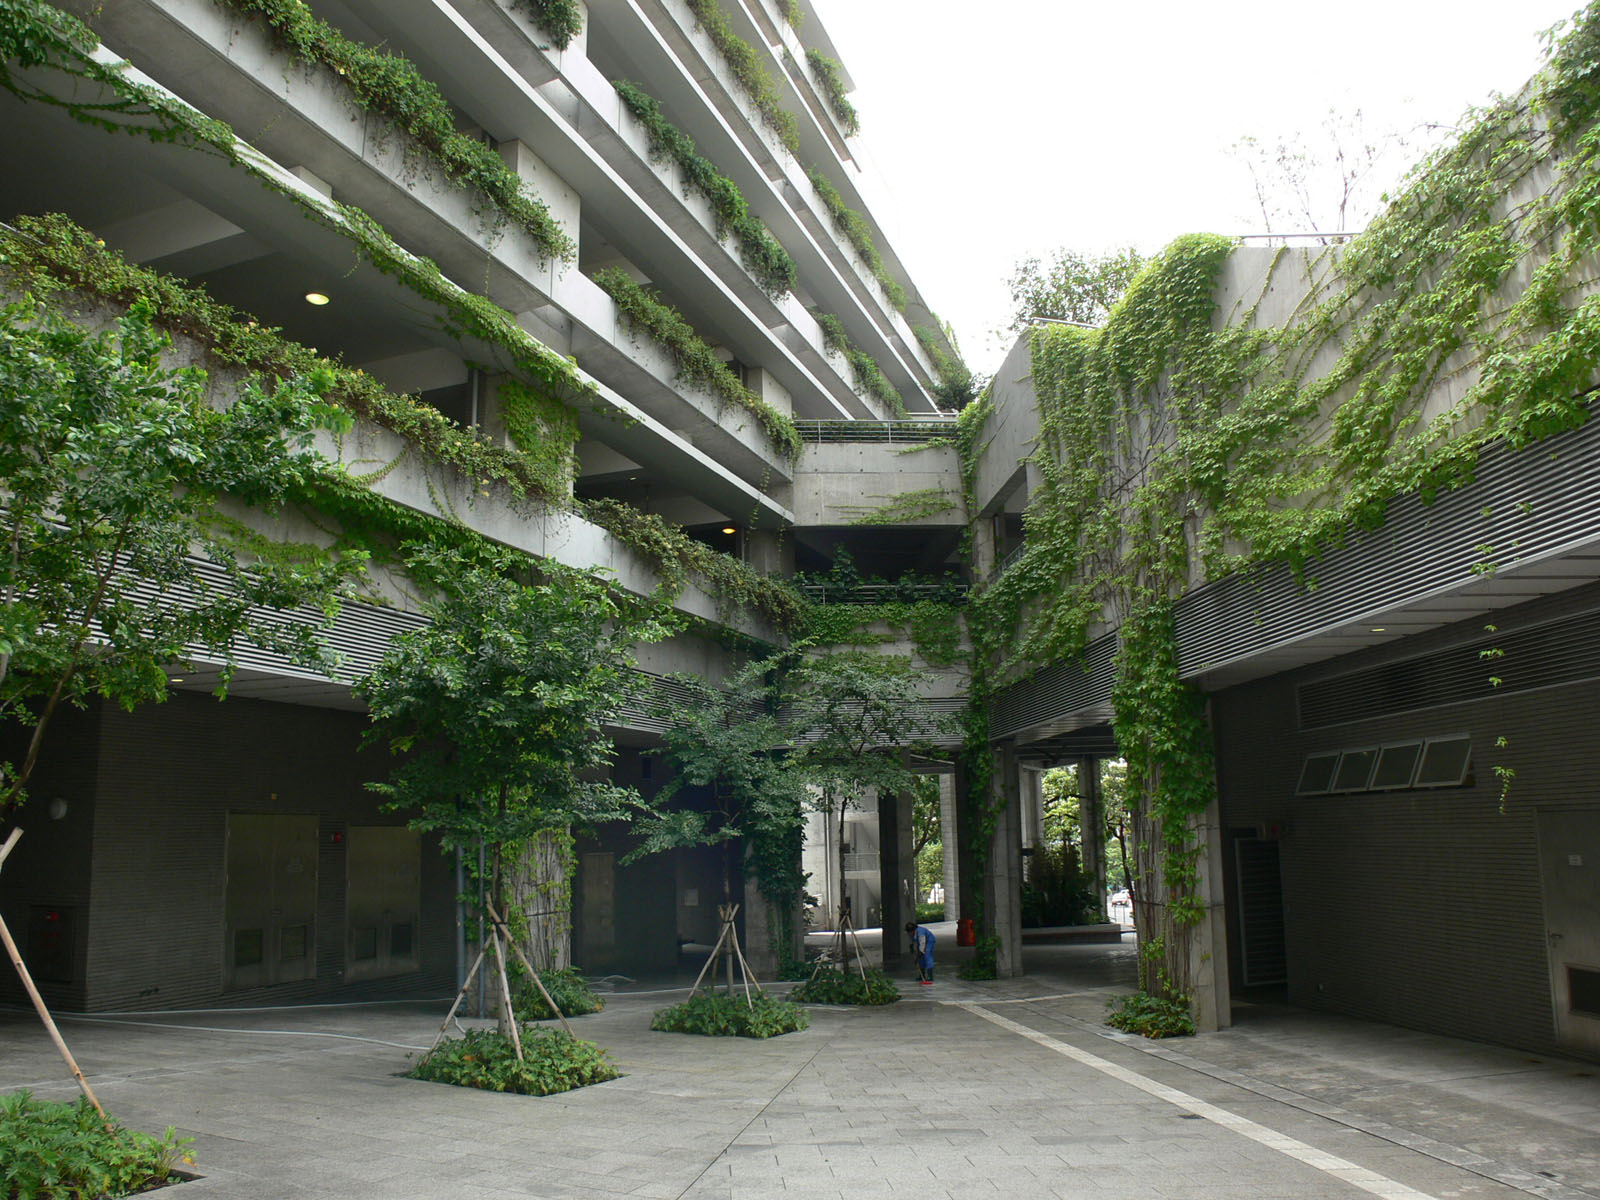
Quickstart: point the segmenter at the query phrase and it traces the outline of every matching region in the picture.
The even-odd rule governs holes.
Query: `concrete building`
[[[518,436],[517,396],[538,389],[576,422],[557,497],[530,504],[371,415],[321,447],[385,502],[555,563],[607,569],[631,593],[670,592],[694,631],[639,651],[639,669],[666,694],[676,671],[721,678],[742,649],[788,639],[753,582],[796,575],[820,604],[899,602],[970,584],[969,631],[863,617],[844,639],[913,655],[927,668],[913,763],[942,777],[949,902],[998,937],[997,970],[1020,972],[1023,851],[1038,843],[1039,769],[1156,749],[1151,770],[1208,774],[1205,803],[1171,822],[1193,875],[1176,893],[1151,883],[1140,901],[1192,913],[1179,970],[1203,1027],[1228,1024],[1235,998],[1269,988],[1296,1003],[1543,1051],[1600,1055],[1600,819],[1588,725],[1598,687],[1600,436],[1586,419],[1598,373],[1595,102],[1561,64],[1463,138],[1370,234],[1349,246],[1261,247],[1200,238],[1173,247],[1098,336],[1039,330],[1020,341],[959,433],[937,403],[955,354],[901,266],[856,156],[847,80],[806,0],[107,0],[77,34],[48,6],[15,6],[43,57],[8,64],[0,130],[0,213],[61,212],[131,261],[188,281],[515,456],[543,450]],[[0,901],[53,1001],[75,1009],[137,1009],[450,989],[459,965],[453,866],[362,787],[384,767],[356,750],[364,720],[349,683],[421,616],[404,575],[376,570],[367,602],[347,605],[329,637],[348,665],[336,680],[248,650],[224,705],[208,700],[217,664],[183,669],[171,703],[128,713],[92,706],[51,735],[22,851],[0,873]],[[715,935],[716,857],[687,851],[621,866],[628,843],[608,833],[576,847],[572,954],[589,971],[663,970]],[[897,928],[909,901],[909,798],[889,796],[848,820],[843,882],[827,876],[840,848],[818,829],[812,891]],[[659,717],[641,704],[617,718],[615,780],[660,788]],[[1120,651],[1152,651],[1142,665],[1166,690],[1117,716]],[[208,364],[219,403],[241,378],[180,335],[173,354]],[[1184,763],[1153,723],[1202,712]],[[746,889],[746,939],[757,956],[773,951],[767,915]],[[325,513],[277,518],[269,536],[316,539]],[[78,310],[89,323],[117,315],[118,299],[90,293]]]
[[[697,631],[639,650],[638,667],[660,693],[674,671],[720,677],[737,647],[782,642],[770,613],[741,603],[626,532],[630,521],[665,531],[680,558],[699,545],[741,580],[826,568],[843,545],[874,575],[942,571],[965,520],[948,443],[896,458],[947,426],[934,397],[954,352],[897,258],[854,150],[848,79],[809,4],[712,0],[428,0],[423,3],[212,4],[209,0],[121,0],[90,6],[23,5],[4,18],[45,51],[5,64],[11,89],[0,102],[0,215],[61,213],[127,260],[188,283],[515,456],[543,450],[519,441],[512,401],[533,386],[577,421],[562,495],[536,504],[470,477],[391,420],[366,418],[321,448],[386,502],[568,566],[604,568],[636,595],[668,588]],[[418,625],[419,599],[402,574],[375,569],[367,602],[347,605],[329,638],[345,660],[341,679],[322,679],[264,652],[246,652],[225,704],[208,699],[218,663],[173,669],[173,701],[129,714],[97,705],[53,730],[24,814],[28,835],[0,878],[0,899],[52,1001],[71,1009],[154,1008],[449,989],[459,968],[454,866],[363,787],[384,772],[380,755],[356,752],[364,720],[349,687],[396,633]],[[575,847],[573,950],[584,967],[637,972],[676,966],[680,944],[714,940],[720,875],[716,857],[684,851],[620,867],[624,846],[609,833]],[[661,785],[657,718],[644,703],[618,718],[614,777],[651,793]],[[180,334],[173,355],[208,366],[214,400],[224,404],[242,377]],[[879,511],[906,488],[946,488],[952,500],[903,520]],[[319,539],[327,514],[300,511],[265,524],[268,537]],[[118,302],[90,291],[72,301],[91,324],[117,316]],[[773,953],[755,905],[745,929],[758,960]],[[961,686],[944,681],[932,708],[960,706]],[[898,444],[853,445],[855,424]]]

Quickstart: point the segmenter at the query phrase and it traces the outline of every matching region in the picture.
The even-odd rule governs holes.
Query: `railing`
[[[843,868],[846,873],[854,871],[876,871],[880,869],[880,860],[878,852],[874,851],[866,853],[858,852],[847,853],[843,855]]]
[[[840,443],[871,443],[913,445],[934,441],[952,441],[958,436],[955,416],[945,418],[898,421],[800,420],[794,423],[803,442],[817,444]]]
[[[996,578],[1021,559],[1026,550],[1026,543],[1019,543],[998,562],[995,572]]]
[[[893,583],[845,584],[829,582],[804,583],[796,586],[798,591],[807,598],[818,603],[877,604],[891,602],[910,603],[930,599],[956,604],[969,593],[970,587],[965,581],[948,580],[913,583]]]

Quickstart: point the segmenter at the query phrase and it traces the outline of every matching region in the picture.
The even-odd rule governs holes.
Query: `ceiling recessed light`
[[[1371,627],[1371,632],[1376,633],[1381,633],[1386,632],[1386,627],[1383,627]]]
[[[736,528],[732,526],[727,526],[722,529],[722,533],[726,535],[734,535],[736,532]]]
[[[313,291],[305,294],[305,300],[310,304],[314,306],[325,306],[330,302],[330,298],[325,294]]]

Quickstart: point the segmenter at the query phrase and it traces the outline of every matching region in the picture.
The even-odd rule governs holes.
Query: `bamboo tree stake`
[[[690,999],[697,993],[707,972],[718,959],[728,928],[724,926],[705,964],[702,968],[690,993]]]
[[[567,1019],[553,999],[543,983],[539,972],[533,967],[516,942],[510,935],[506,921],[498,913],[491,901],[486,901],[491,919],[497,929],[503,932],[512,951],[532,979],[533,983],[567,1034],[577,1040]]]
[[[54,1022],[42,997],[25,965],[19,950],[4,920],[0,916],[0,938],[52,1041],[72,1073],[81,1090],[110,1130],[111,1122],[89,1085]],[[0,849],[0,869],[22,835],[21,828],[15,828]]]
[[[455,1000],[441,1025],[440,1030],[428,1050],[419,1061],[419,1065],[427,1060],[443,1039],[450,1023],[455,1016],[471,985],[472,978],[481,964],[487,951],[487,945],[482,944],[472,965],[465,974]]]
[[[495,953],[497,974],[499,982],[504,1015],[509,1028],[517,1060],[523,1063],[524,1055],[517,1020],[512,1001],[505,965],[505,955],[500,934],[500,927],[497,923],[492,942]]]

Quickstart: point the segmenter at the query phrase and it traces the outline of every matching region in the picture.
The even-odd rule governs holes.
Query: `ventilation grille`
[[[1435,653],[1392,662],[1334,678],[1303,684],[1298,689],[1301,729],[1312,729],[1466,701],[1487,699],[1493,695],[1600,677],[1600,613],[1590,612],[1521,630],[1495,633]]]
[[[1278,842],[1266,839],[1240,838],[1235,840],[1236,872],[1241,938],[1242,980],[1246,987],[1282,983],[1287,980],[1285,928]]]
[[[1472,485],[1440,494],[1430,506],[1414,495],[1399,497],[1389,503],[1382,528],[1366,533],[1352,531],[1345,545],[1327,549],[1306,571],[1315,588],[1304,587],[1286,567],[1264,567],[1237,573],[1191,591],[1176,605],[1175,618],[1181,673],[1187,677],[1331,626],[1475,580],[1487,545],[1516,548],[1506,554],[1525,560],[1566,550],[1594,539],[1600,499],[1600,421],[1591,420],[1576,429],[1541,440],[1536,448],[1520,453],[1498,443],[1481,452]],[[1592,416],[1600,401],[1591,401]]]
[[[1002,738],[1061,714],[1109,705],[1112,679],[1112,664],[1117,644],[1117,637],[1107,635],[1089,646],[1082,658],[1053,664],[999,693],[989,704],[990,737]]]

